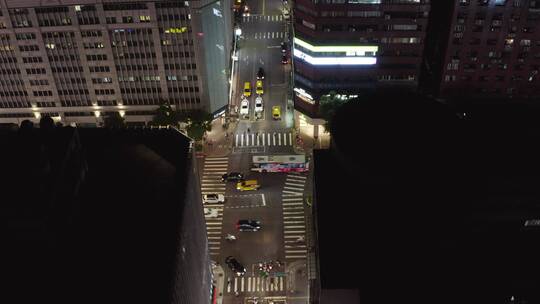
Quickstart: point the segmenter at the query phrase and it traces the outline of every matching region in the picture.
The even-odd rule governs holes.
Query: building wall
[[[493,0],[489,1],[473,0],[462,1],[454,0],[454,7],[451,17],[450,34],[446,45],[439,92],[442,97],[465,97],[536,98],[540,96],[540,91],[538,75],[540,68],[540,30],[538,26],[540,19],[540,1],[513,1]]]
[[[151,119],[152,112],[162,100],[168,101],[181,110],[204,108],[211,111],[226,105],[226,101],[221,99],[211,100],[204,77],[205,57],[197,50],[204,49],[205,43],[214,43],[209,39],[204,40],[194,29],[197,1],[112,1],[82,0],[66,2],[29,0],[23,1],[1,0],[0,33],[0,105],[0,122],[19,122],[24,119],[39,120],[41,115],[53,116],[67,123],[74,122],[91,124],[99,123],[105,114],[117,111],[128,121],[147,121]],[[212,90],[222,90],[221,95],[227,96],[228,88],[219,87]],[[227,27],[221,27],[223,32],[227,31]]]
[[[205,92],[208,93],[210,112],[215,113],[223,109],[228,105],[229,93],[229,83],[231,59],[232,31],[232,12],[230,0],[224,0],[220,1],[201,1],[197,16],[200,18],[202,37],[205,47],[201,49],[201,53],[207,63],[204,67],[205,79],[207,79]]]
[[[189,177],[185,188],[187,192],[184,201],[182,216],[182,225],[179,232],[180,243],[177,253],[176,280],[174,287],[172,303],[178,304],[189,303],[211,303],[212,289],[212,275],[206,230],[206,224],[204,216],[200,190],[199,177],[195,161],[196,159],[193,151],[187,168]]]
[[[300,0],[294,2],[294,29],[295,41],[293,53],[294,65],[295,107],[308,115],[316,115],[319,97],[332,90],[344,95],[355,95],[371,90],[399,87],[416,90],[418,81],[430,6],[429,0],[414,1],[402,0],[364,0],[334,1]],[[330,64],[322,64],[330,58],[339,58]],[[353,65],[343,63],[350,60],[355,61]],[[325,49],[321,47],[335,47]]]

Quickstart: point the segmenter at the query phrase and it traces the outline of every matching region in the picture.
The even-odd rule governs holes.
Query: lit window
[[[48,43],[44,46],[46,46],[46,48],[51,49],[55,49],[55,44],[53,43]]]

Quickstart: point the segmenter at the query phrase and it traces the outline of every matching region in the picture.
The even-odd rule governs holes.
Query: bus
[[[261,172],[307,172],[309,168],[309,161],[306,161],[306,156],[302,154],[300,155],[265,155],[253,156],[252,171]]]

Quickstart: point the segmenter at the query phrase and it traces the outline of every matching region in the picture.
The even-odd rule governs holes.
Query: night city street
[[[0,0],[0,223],[2,288],[0,304],[94,304],[98,303],[211,304],[540,304],[540,147],[540,0],[72,0],[66,1]]]

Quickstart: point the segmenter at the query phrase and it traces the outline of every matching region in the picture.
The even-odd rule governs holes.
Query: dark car
[[[264,79],[265,77],[265,73],[263,68],[261,66],[258,70],[257,75],[257,79]]]
[[[253,232],[258,231],[261,229],[260,221],[254,220],[239,220],[236,225],[236,228],[240,231],[249,231]]]
[[[238,276],[242,276],[245,274],[246,270],[246,268],[241,264],[233,257],[232,256],[228,256],[225,261],[225,262],[231,270],[234,273]]]
[[[240,181],[244,179],[244,175],[242,173],[236,172],[230,172],[230,173],[222,175],[222,181]]]
[[[283,54],[282,57],[282,64],[287,64],[288,62],[288,58],[286,54]]]
[[[287,51],[287,43],[285,42],[281,42],[281,51],[282,53],[286,53]]]

